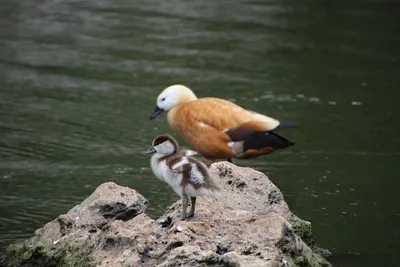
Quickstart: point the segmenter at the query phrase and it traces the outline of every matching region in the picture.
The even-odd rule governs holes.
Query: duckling
[[[151,167],[154,174],[160,180],[165,182],[181,197],[183,205],[181,216],[173,220],[170,225],[171,226],[177,221],[186,219],[194,216],[195,211],[196,197],[203,196],[212,196],[215,192],[220,190],[219,186],[216,183],[211,177],[205,164],[192,157],[197,152],[190,150],[179,150],[179,146],[177,142],[172,136],[165,134],[155,137],[152,143],[152,147],[145,152],[147,154],[154,154],[151,158]],[[191,209],[187,214],[188,200],[189,196],[191,200]]]
[[[168,122],[172,130],[187,142],[191,147],[208,160],[225,159],[231,160],[233,158],[250,158],[257,157],[268,154],[278,149],[285,149],[295,144],[282,136],[277,134],[275,130],[283,128],[289,128],[300,127],[295,123],[284,123],[277,120],[253,111],[247,110],[229,101],[222,99],[210,97],[202,98],[197,98],[193,91],[182,85],[171,85],[161,92],[157,99],[156,108],[150,117],[150,121],[164,111],[168,111]]]

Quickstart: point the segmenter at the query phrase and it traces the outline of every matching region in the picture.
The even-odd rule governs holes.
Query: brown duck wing
[[[202,98],[191,102],[179,105],[169,111],[168,117],[168,121],[172,129],[178,134],[194,149],[207,158],[229,158],[234,156],[232,149],[227,143],[233,140],[231,134],[235,131],[235,139],[242,139],[255,131],[266,131],[274,129],[280,123],[273,119],[260,114],[248,111],[235,104],[223,99],[213,98]]]

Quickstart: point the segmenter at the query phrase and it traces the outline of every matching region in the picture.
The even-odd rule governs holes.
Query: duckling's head
[[[152,147],[145,153],[147,154],[151,154],[156,153],[161,154],[166,156],[169,155],[176,153],[179,149],[178,143],[177,142],[172,136],[165,134],[158,136],[154,139],[152,143]]]
[[[149,119],[154,119],[158,115],[164,111],[167,111],[179,104],[181,104],[196,100],[197,99],[196,95],[192,91],[192,90],[182,85],[171,85],[162,91],[158,97],[156,107],[154,111],[151,115]]]

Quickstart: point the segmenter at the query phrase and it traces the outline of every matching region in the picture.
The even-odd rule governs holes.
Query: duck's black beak
[[[155,151],[154,147],[149,148],[146,152],[143,153],[146,154],[151,154],[156,153],[156,149]]]
[[[149,119],[150,120],[154,119],[154,118],[164,111],[165,110],[161,109],[157,106],[156,106],[155,110],[154,110]]]

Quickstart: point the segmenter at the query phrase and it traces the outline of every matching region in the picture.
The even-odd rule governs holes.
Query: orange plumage
[[[193,149],[206,158],[211,159],[230,158],[234,157],[241,158],[247,158],[256,157],[270,153],[278,148],[283,148],[294,144],[271,131],[280,126],[280,122],[271,118],[245,109],[229,101],[217,98],[208,97],[198,99],[190,89],[181,85],[174,85],[165,89],[158,97],[156,110],[151,117],[152,119],[164,110],[168,110],[168,122],[173,131],[183,138]]]

